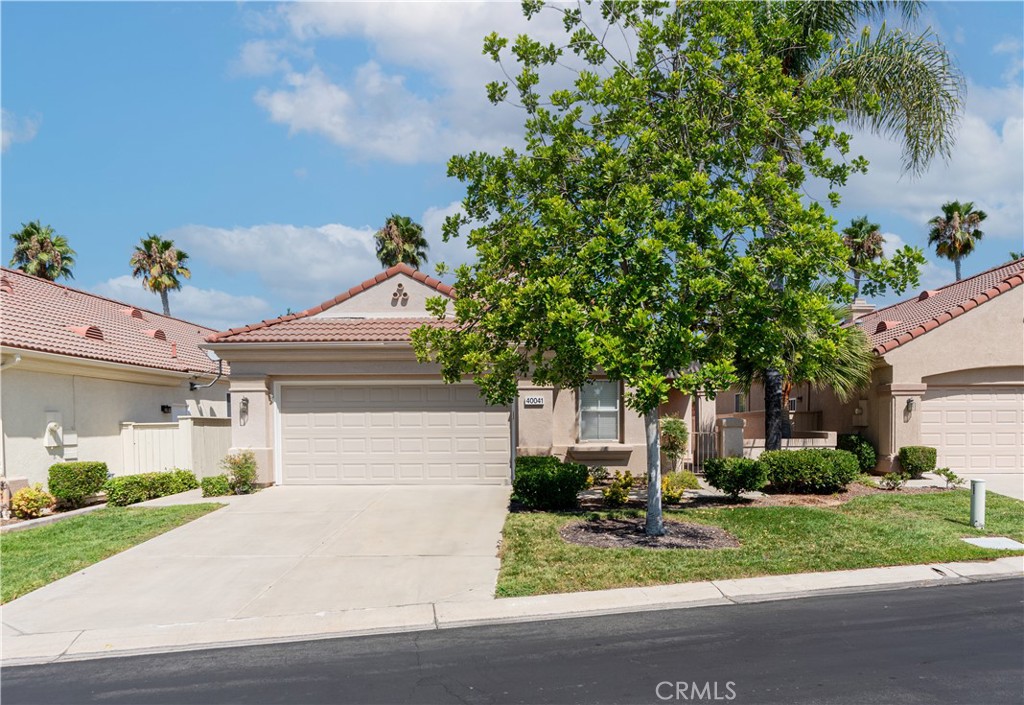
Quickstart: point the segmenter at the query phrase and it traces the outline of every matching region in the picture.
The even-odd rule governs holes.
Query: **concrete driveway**
[[[497,551],[510,488],[497,486],[348,486],[344,487],[273,487],[251,496],[231,498],[231,505],[4,605],[2,613],[4,635],[33,634],[318,613],[425,603],[492,599],[499,566]]]

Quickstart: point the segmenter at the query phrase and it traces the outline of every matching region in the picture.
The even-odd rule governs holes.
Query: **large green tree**
[[[948,157],[955,141],[963,104],[964,79],[938,37],[930,29],[918,34],[906,28],[889,28],[884,21],[888,13],[895,12],[907,28],[917,21],[924,3],[913,1],[860,0],[831,0],[827,2],[785,1],[762,4],[764,21],[773,21],[781,16],[795,27],[799,40],[774,46],[786,74],[798,79],[795,87],[800,92],[820,81],[838,81],[847,87],[838,103],[843,110],[843,122],[902,142],[904,169],[912,174],[922,173],[936,156]],[[903,248],[889,260],[884,259],[864,265],[860,275],[867,280],[866,289],[879,294],[890,288],[898,292],[917,285],[922,254],[913,248]],[[781,448],[785,369],[766,367],[763,376],[765,383],[765,424],[766,448]],[[800,132],[779,133],[775,138],[788,162],[800,160],[803,136]],[[782,293],[764,299],[766,315],[777,316],[787,303]],[[831,46],[823,52],[808,38],[826,36]],[[781,292],[789,283],[781,278],[773,290]],[[880,23],[876,30],[869,25],[874,22]]]
[[[132,268],[133,278],[142,278],[143,288],[160,295],[164,315],[170,316],[169,291],[179,291],[182,285],[181,278],[191,278],[191,272],[185,264],[189,255],[176,247],[173,241],[161,238],[157,235],[147,234],[136,247],[129,263]]]
[[[422,226],[406,216],[392,214],[375,234],[376,254],[383,267],[390,267],[402,262],[417,269],[427,262],[428,243],[423,234]]]
[[[858,298],[860,294],[862,273],[866,265],[883,257],[883,245],[885,240],[881,233],[879,224],[870,222],[866,215],[852,219],[851,224],[842,230],[843,239],[849,251],[848,263],[852,272],[854,288],[854,298]]]
[[[731,362],[739,345],[757,347],[760,368],[777,367],[792,350],[788,330],[816,330],[815,356],[834,356],[845,341],[829,306],[848,294],[845,248],[824,208],[801,197],[808,177],[840,185],[852,171],[865,168],[863,160],[847,160],[848,138],[832,126],[844,119],[849,85],[826,77],[809,83],[786,71],[778,47],[801,42],[810,56],[827,54],[832,45],[828,33],[805,34],[783,14],[766,19],[760,2],[603,3],[598,7],[557,7],[569,36],[565,46],[542,43],[524,35],[511,42],[495,34],[485,39],[485,53],[500,62],[509,52],[520,66],[511,82],[488,85],[490,100],[501,103],[511,92],[526,111],[524,150],[454,156],[448,173],[467,184],[462,212],[445,221],[446,239],[465,229],[479,259],[456,270],[457,300],[432,299],[431,310],[440,317],[452,307],[454,326],[424,326],[412,334],[418,358],[438,361],[446,382],[471,377],[490,403],[513,404],[521,377],[543,385],[580,388],[596,373],[624,383],[626,405],[644,416],[648,451],[647,533],[662,534],[658,410],[672,388],[713,393],[734,381]],[[542,71],[568,58],[582,65],[568,86],[543,98],[538,88]],[[773,295],[785,303],[776,321],[764,317],[763,300],[781,279],[787,287]],[[799,144],[773,139],[780,134],[804,134]],[[528,17],[544,8],[540,2],[523,4]],[[609,49],[609,37],[623,38],[621,52]]]
[[[975,210],[973,202],[950,201],[942,205],[942,214],[930,219],[929,244],[934,246],[938,255],[952,261],[955,266],[956,281],[961,281],[961,260],[972,253],[984,234],[978,226],[988,217],[983,210]]]
[[[22,270],[28,274],[52,281],[59,278],[74,279],[72,269],[76,252],[70,247],[66,238],[56,233],[50,225],[42,225],[38,219],[22,225],[21,230],[11,234],[14,245],[10,266]]]

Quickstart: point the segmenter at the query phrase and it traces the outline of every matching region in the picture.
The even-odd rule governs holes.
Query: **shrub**
[[[115,506],[124,506],[164,496],[175,494],[197,488],[200,484],[192,471],[176,469],[168,472],[149,473],[112,477],[103,485],[107,495],[108,504]]]
[[[109,475],[107,465],[101,462],[79,461],[52,464],[48,472],[48,490],[61,503],[72,508],[78,507],[86,497],[101,491]]]
[[[925,472],[935,471],[937,460],[937,450],[931,447],[921,446],[908,446],[900,449],[898,456],[901,469],[915,479],[922,477]]]
[[[671,470],[675,470],[678,465],[679,459],[685,455],[688,443],[688,430],[684,421],[673,415],[667,415],[660,420],[661,437],[660,437],[661,449],[671,464]]]
[[[203,478],[201,482],[202,492],[202,497],[207,497],[222,496],[231,494],[231,490],[227,475],[221,475]]]
[[[858,434],[839,434],[837,441],[837,449],[847,451],[853,453],[857,458],[861,472],[869,473],[874,470],[877,462],[877,453],[872,443],[868,440]]]
[[[55,508],[57,499],[43,488],[40,482],[33,486],[20,489],[13,496],[11,500],[11,511],[16,518],[29,519],[40,517],[46,510]]]
[[[684,496],[685,490],[690,489],[699,489],[700,485],[696,475],[691,472],[683,470],[684,471],[675,472],[664,475],[662,479],[662,496],[664,501],[671,503],[678,503]]]
[[[588,468],[581,464],[563,462],[553,456],[526,456],[517,459],[513,491],[514,495],[527,506],[538,509],[571,509],[577,505],[577,494],[587,486]]]
[[[857,478],[859,471],[857,456],[849,452],[840,450],[808,448],[810,449],[769,451],[762,454],[759,461],[764,467],[768,482],[774,490],[782,492],[807,493],[831,493],[843,489]]]
[[[602,490],[602,494],[605,505],[609,507],[621,507],[628,501],[630,489],[633,487],[634,479],[631,473],[616,471],[610,485]]]
[[[601,466],[591,467],[589,471],[589,483],[591,486],[602,483],[609,479],[609,472],[607,467]]]
[[[891,491],[899,491],[911,477],[907,474],[902,472],[890,472],[884,475],[883,475],[879,483],[883,489]]]
[[[766,472],[763,464],[748,458],[710,458],[704,464],[704,474],[709,484],[735,498],[744,492],[761,490],[766,483]]]
[[[936,469],[934,472],[946,481],[946,488],[950,489],[964,485],[967,481],[965,479],[957,475],[949,467]]]
[[[258,469],[254,453],[250,449],[234,454],[228,455],[223,459],[221,464],[226,473],[231,491],[235,494],[248,494],[253,492],[258,476]]]

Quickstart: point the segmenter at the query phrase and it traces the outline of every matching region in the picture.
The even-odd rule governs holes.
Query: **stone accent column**
[[[746,423],[745,419],[733,417],[718,418],[715,424],[718,436],[718,448],[720,457],[743,457],[744,453],[744,428]]]

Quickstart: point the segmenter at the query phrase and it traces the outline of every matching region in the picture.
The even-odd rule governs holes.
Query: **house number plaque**
[[[529,407],[544,407],[544,396],[524,396],[524,406]]]

